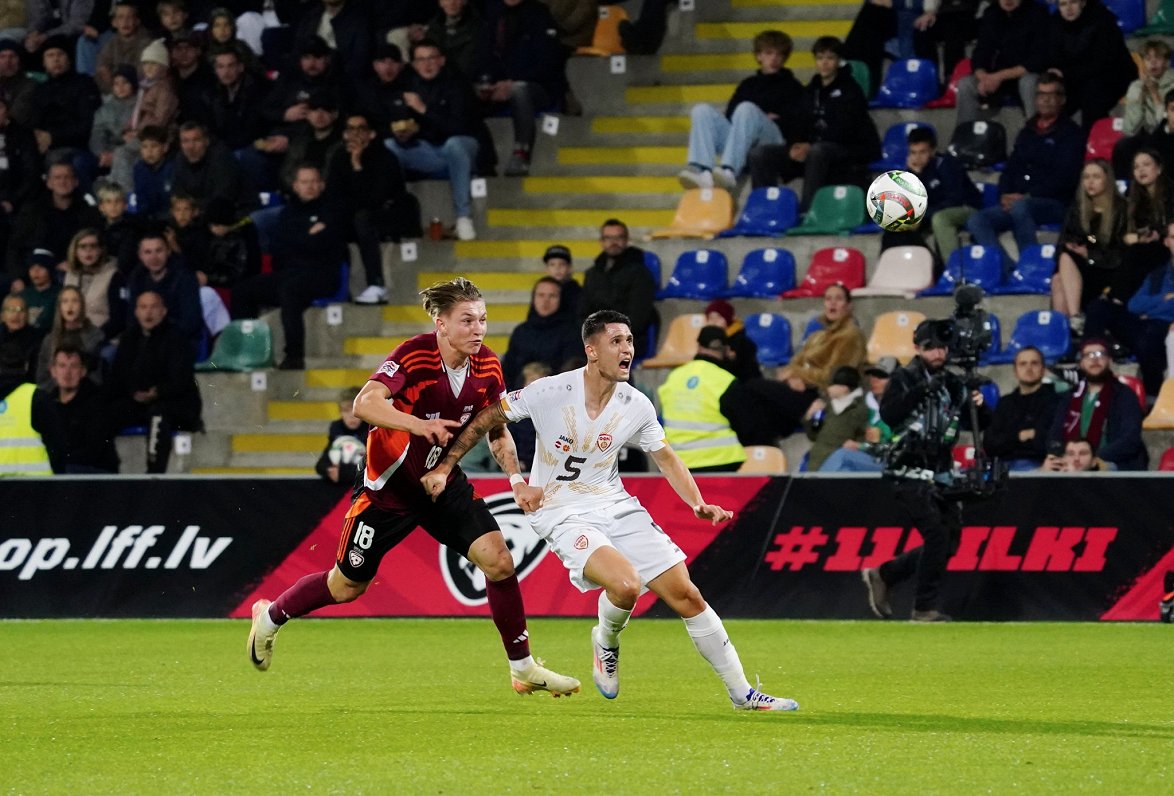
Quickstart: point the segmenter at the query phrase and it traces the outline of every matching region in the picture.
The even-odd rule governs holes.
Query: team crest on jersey
[[[588,548],[589,542],[588,538],[584,535],[580,535],[573,544],[574,549],[582,551]]]
[[[522,390],[515,390],[508,393],[507,400],[512,403],[518,401],[522,393]]]
[[[560,435],[554,444],[556,450],[563,453],[567,453],[571,451],[574,444],[574,440],[564,435]]]
[[[469,419],[472,413],[466,412],[460,416],[459,423],[462,425],[466,423]]]
[[[364,562],[364,556],[356,550],[350,550],[348,556],[348,561],[352,567],[360,567]]]
[[[378,373],[382,373],[392,378],[399,369],[399,363],[390,360],[383,363],[379,369]]]
[[[523,580],[536,569],[550,548],[534,531],[521,508],[516,504],[512,491],[485,496],[485,503],[496,520],[510,552],[518,579]],[[482,571],[457,552],[441,544],[439,548],[440,569],[445,583],[452,597],[463,605],[478,606],[487,604],[485,577]]]
[[[611,447],[613,440],[612,435],[606,433],[602,433],[598,435],[596,442],[598,449],[602,452],[606,452]]]

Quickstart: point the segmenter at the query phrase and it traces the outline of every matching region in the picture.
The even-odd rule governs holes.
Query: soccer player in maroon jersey
[[[460,469],[454,469],[442,498],[433,503],[419,479],[443,457],[457,434],[480,410],[502,398],[505,388],[499,357],[482,343],[487,329],[485,303],[477,286],[462,277],[422,290],[423,306],[435,322],[435,331],[413,337],[396,348],[355,398],[355,414],[370,425],[364,479],[346,516],[333,569],[305,576],[274,601],[261,600],[255,602],[247,652],[258,670],[269,669],[276,633],[286,621],[325,606],[352,601],[364,593],[376,573],[383,556],[418,526],[451,549],[459,551],[485,574],[488,603],[509,659],[513,689],[520,694],[546,690],[557,697],[580,691],[580,681],[543,668],[530,654],[524,606],[511,555],[493,516]],[[491,450],[515,489],[523,484],[513,440],[503,423],[489,433]]]

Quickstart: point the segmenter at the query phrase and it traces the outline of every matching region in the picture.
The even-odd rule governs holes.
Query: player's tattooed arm
[[[490,429],[488,433],[490,450],[495,460],[504,473],[511,474],[518,473],[521,468],[518,460],[516,445],[505,423],[501,425]]]
[[[480,412],[455,441],[443,460],[420,479],[427,494],[435,500],[444,490],[448,475],[464,455],[476,445],[482,437],[492,429],[499,428],[504,429],[507,419],[499,403],[494,403]],[[514,470],[506,471],[517,473],[516,449],[511,438],[506,431],[513,457]],[[502,465],[497,450],[493,450],[494,457]]]

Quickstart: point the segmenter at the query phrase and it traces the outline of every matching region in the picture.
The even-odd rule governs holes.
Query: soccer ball
[[[866,196],[866,214],[879,226],[886,231],[895,232],[916,229],[925,215],[928,199],[925,187],[917,176],[907,171],[893,170],[881,174],[871,183]]]
[[[360,440],[353,436],[341,436],[332,441],[328,454],[329,461],[335,465],[348,465],[357,464],[365,454],[365,446]]]

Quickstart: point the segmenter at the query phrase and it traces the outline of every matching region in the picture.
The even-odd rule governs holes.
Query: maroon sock
[[[268,610],[270,619],[279,626],[294,618],[302,616],[324,606],[336,604],[336,602],[327,585],[329,570],[305,576],[284,592],[270,605]]]
[[[530,655],[530,651],[524,604],[516,574],[499,581],[486,581],[487,596],[493,620],[501,636],[509,660],[520,660]]]

